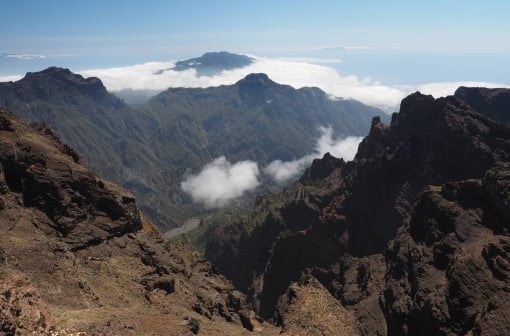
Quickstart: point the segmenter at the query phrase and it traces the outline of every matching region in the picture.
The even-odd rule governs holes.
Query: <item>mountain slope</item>
[[[510,128],[488,118],[454,97],[436,99],[416,93],[403,100],[399,113],[393,115],[391,125],[385,125],[375,117],[369,134],[362,142],[355,160],[348,163],[327,156],[321,160],[316,160],[300,181],[281,194],[273,194],[260,199],[256,211],[234,224],[217,228],[206,249],[206,255],[241,289],[248,292],[256,309],[262,316],[285,326],[289,317],[286,304],[297,286],[313,291],[318,280],[359,323],[361,334],[368,335],[502,335],[510,332],[507,270],[510,263],[508,228],[508,168],[510,164]]]
[[[86,162],[102,176],[128,188],[137,195],[143,196],[142,207],[161,228],[176,226],[172,219],[171,200],[167,200],[166,193],[157,191],[159,185],[170,185],[174,182],[171,176],[175,175],[173,168],[158,158],[147,144],[148,130],[154,121],[150,118],[128,106],[107,91],[99,79],[82,77],[62,68],[49,68],[37,73],[29,73],[22,79],[16,82],[0,83],[0,106],[7,107],[25,120],[45,122],[61,137],[64,142],[72,145],[83,155]]]
[[[60,68],[50,68],[41,72],[29,74],[18,82],[0,83],[0,106],[5,106],[27,121],[44,121],[65,141],[77,149],[94,171],[132,191],[139,197],[141,207],[163,231],[173,227],[200,211],[180,189],[180,183],[187,168],[195,172],[218,156],[225,155],[231,160],[253,159],[264,165],[268,160],[297,158],[310,152],[318,135],[317,126],[331,124],[337,133],[362,134],[367,130],[365,121],[382,112],[354,101],[332,101],[320,90],[311,88],[298,90],[272,82],[264,75],[252,75],[234,85],[205,89],[171,89],[152,99],[145,107],[137,109],[128,106],[107,91],[98,78],[85,78]]]
[[[0,230],[2,236],[0,246],[0,335],[65,334],[72,331],[95,335],[130,334],[149,335],[192,335],[198,332],[209,335],[252,335],[241,325],[259,330],[254,334],[275,335],[278,331],[271,327],[257,322],[245,305],[243,296],[206,261],[186,248],[165,243],[146,218],[142,217],[131,194],[115,185],[98,177],[79,162],[79,156],[67,146],[62,144],[48,128],[40,124],[26,125],[6,110],[0,109]]]
[[[455,92],[455,97],[459,98],[471,106],[476,110],[494,119],[508,124],[510,121],[510,112],[508,108],[510,104],[510,90],[503,88],[495,89],[481,88],[459,87]]]
[[[365,135],[372,117],[383,113],[379,110],[351,100],[332,100],[319,88],[305,88],[297,90],[292,87],[275,83],[264,74],[251,74],[234,85],[230,85],[203,89],[171,88],[151,99],[146,105],[147,112],[158,121],[158,127],[155,131],[155,137],[164,141],[153,144],[159,153],[167,152],[168,160],[172,160],[177,165],[196,169],[216,157],[223,155],[233,161],[249,159],[264,165],[275,159],[288,160],[300,157],[310,152],[319,136],[318,127],[331,125],[338,135]]]

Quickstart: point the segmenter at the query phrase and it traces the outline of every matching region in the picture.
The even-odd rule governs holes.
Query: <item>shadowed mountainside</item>
[[[510,121],[510,111],[508,107],[510,104],[510,90],[502,88],[498,89],[492,89],[476,87],[459,87],[455,92],[454,96],[470,105],[474,109],[482,113],[495,120],[508,124]]]
[[[346,312],[353,315],[355,323],[346,316],[346,325],[364,335],[501,335],[510,333],[509,298],[510,240],[508,236],[509,206],[510,128],[486,116],[497,117],[487,99],[482,99],[478,107],[481,113],[454,97],[436,99],[417,93],[403,99],[399,113],[393,115],[390,126],[374,118],[369,135],[362,142],[355,160],[347,163],[328,156],[315,161],[299,182],[279,194],[272,194],[260,199],[255,211],[234,224],[217,227],[206,248],[206,255],[241,289],[248,293],[258,313],[284,327],[299,325],[289,311],[288,302],[308,302],[312,314],[315,306],[306,293],[326,288]],[[475,93],[490,97],[496,90],[474,89]]]
[[[157,121],[159,126],[153,136],[159,143],[153,143],[155,150],[162,155],[173,156],[167,158],[178,165],[199,169],[202,164],[222,155],[233,161],[249,159],[265,165],[275,159],[288,160],[301,157],[311,151],[320,134],[318,127],[330,125],[338,135],[366,135],[371,118],[383,112],[353,100],[332,100],[319,88],[304,88],[297,90],[289,86],[275,83],[264,74],[251,74],[234,85],[206,88],[171,88],[154,97],[146,104],[145,111]]]

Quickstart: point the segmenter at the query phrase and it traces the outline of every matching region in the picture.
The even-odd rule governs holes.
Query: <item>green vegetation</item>
[[[214,231],[220,226],[225,225],[230,225],[234,223],[238,223],[240,221],[245,222],[249,222],[249,216],[251,209],[250,207],[237,206],[239,207],[233,207],[216,210],[209,215],[201,219],[199,226],[181,235],[171,238],[172,241],[179,244],[191,244],[195,250],[201,254],[204,254],[208,238],[213,235]]]

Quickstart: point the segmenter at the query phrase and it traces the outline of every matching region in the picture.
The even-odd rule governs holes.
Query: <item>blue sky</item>
[[[197,56],[207,51],[222,50],[272,57],[321,57],[343,60],[332,65],[341,73],[367,76],[391,85],[446,81],[474,80],[507,83],[510,73],[510,1],[437,0],[433,1],[337,1],[262,0],[254,1],[96,1],[31,1],[3,1],[0,25],[0,76],[13,75],[41,69],[50,65],[66,66],[78,70],[102,67],[123,66],[155,60],[164,60]],[[21,59],[6,55],[42,55],[47,58]]]

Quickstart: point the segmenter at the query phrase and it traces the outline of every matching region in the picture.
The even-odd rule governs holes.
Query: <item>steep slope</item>
[[[470,105],[474,109],[486,115],[491,118],[508,124],[510,121],[510,112],[508,108],[510,104],[510,89],[501,88],[497,89],[492,89],[476,87],[459,87],[455,92],[455,96]]]
[[[367,130],[365,121],[382,112],[354,101],[330,101],[321,90],[311,88],[298,90],[272,82],[264,75],[252,75],[234,85],[205,89],[171,89],[155,98],[143,109],[133,109],[107,91],[98,78],[85,78],[60,68],[50,68],[41,72],[29,74],[18,82],[0,83],[0,106],[5,106],[26,120],[45,122],[66,142],[76,148],[94,171],[132,191],[140,200],[140,206],[163,231],[174,227],[200,211],[180,189],[180,183],[186,170],[197,171],[218,156],[225,155],[232,160],[252,159],[264,164],[270,160],[296,158],[310,152],[318,135],[317,126],[331,124],[337,133],[348,135],[364,134]]]
[[[206,254],[241,289],[248,292],[257,311],[264,317],[284,326],[292,319],[285,304],[296,286],[313,291],[318,281],[357,320],[361,334],[368,335],[502,335],[510,332],[508,297],[509,280],[506,276],[510,262],[508,251],[508,168],[510,164],[510,128],[482,115],[454,97],[435,100],[431,97],[416,93],[403,100],[398,114],[394,114],[389,126],[374,118],[369,135],[362,142],[355,160],[347,163],[328,156],[313,163],[300,182],[280,194],[270,195],[259,201],[259,207],[252,215],[235,224],[218,228],[206,249]],[[311,310],[319,308],[312,302],[308,304]]]
[[[233,161],[249,159],[265,164],[275,159],[288,160],[300,157],[310,152],[319,136],[318,126],[331,126],[338,135],[366,135],[371,118],[385,113],[352,100],[332,100],[319,88],[305,88],[297,90],[291,87],[273,82],[264,74],[251,74],[233,85],[214,87],[203,89],[171,88],[150,100],[146,106],[147,112],[157,120],[159,126],[155,131],[155,138],[162,141],[152,144],[157,152],[165,155],[177,165],[196,169],[217,156],[224,155]]]
[[[199,332],[208,335],[238,335],[253,334],[241,326],[259,330],[255,334],[273,335],[277,330],[257,322],[245,305],[243,296],[206,261],[186,248],[165,243],[146,218],[141,216],[132,195],[119,187],[98,177],[81,164],[79,155],[69,147],[62,144],[48,128],[41,124],[26,125],[6,110],[0,109],[0,285],[0,335],[30,335],[43,333],[64,334],[75,331],[93,335],[122,335],[126,334],[151,335],[191,335]]]
[[[141,206],[151,217],[158,226],[162,228],[174,226],[169,205],[171,201],[165,198],[166,194],[158,191],[158,186],[162,184],[167,185],[174,183],[172,176],[175,175],[173,168],[158,159],[147,144],[148,130],[153,120],[126,105],[112,94],[108,93],[99,79],[82,77],[62,68],[49,68],[41,72],[29,73],[22,79],[16,82],[0,83],[0,106],[4,106],[27,121],[39,121],[48,124],[64,142],[70,144],[82,154],[86,162],[100,175],[124,186],[139,196],[144,196]]]

